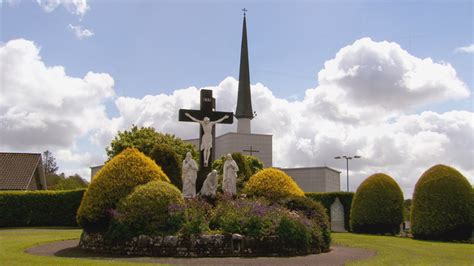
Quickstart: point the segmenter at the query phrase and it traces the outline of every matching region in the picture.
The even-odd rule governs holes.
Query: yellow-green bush
[[[413,198],[411,217],[412,233],[415,238],[422,239],[445,240],[462,240],[471,238],[472,226],[472,218],[474,210],[474,195],[472,187],[468,180],[459,172],[455,169],[444,165],[435,165],[426,171],[418,181],[415,187]]]
[[[184,217],[185,202],[181,193],[175,186],[167,182],[159,181],[153,181],[143,185],[137,186],[131,193],[120,201],[117,207],[117,216],[112,223],[111,230],[108,232],[117,235],[130,237],[142,234],[152,235],[163,234],[173,234],[178,231],[181,227]],[[112,232],[114,229],[118,229],[118,232]]]
[[[251,196],[261,196],[267,198],[271,200],[276,200],[288,197],[300,197],[304,196],[304,193],[299,186],[295,183],[291,177],[282,171],[278,169],[274,168],[267,168],[258,172],[250,178],[246,184],[243,192]]]
[[[402,191],[394,179],[387,175],[382,173],[378,173],[370,176],[360,184],[353,198],[350,221],[351,231],[358,233],[364,233],[381,234],[386,233],[395,234],[399,232],[401,224],[403,220],[403,196]]]
[[[110,160],[97,174],[92,181],[84,195],[77,214],[77,220],[79,225],[83,227],[86,231],[101,231],[105,229],[109,223],[110,217],[109,212],[116,208],[116,204],[123,198],[129,194],[136,186],[144,184],[154,180],[159,180],[169,182],[169,179],[155,162],[134,148],[128,148],[121,153]]]

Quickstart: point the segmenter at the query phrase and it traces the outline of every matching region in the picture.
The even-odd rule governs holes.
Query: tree
[[[410,219],[411,208],[412,204],[412,200],[410,199],[405,199],[404,201],[403,208],[404,206],[403,215],[405,221],[409,221]]]
[[[57,182],[57,184],[52,187],[52,189],[57,190],[70,190],[74,189],[85,188],[87,187],[89,183],[87,181],[77,174],[64,178],[64,177]]]
[[[127,148],[134,147],[149,157],[153,149],[156,144],[163,144],[171,146],[179,157],[179,161],[183,161],[187,152],[191,152],[194,158],[197,159],[198,155],[194,145],[186,142],[172,134],[165,134],[158,132],[152,127],[140,127],[133,125],[130,130],[119,131],[112,141],[109,147],[106,148],[106,152],[109,160]]]
[[[170,179],[171,183],[181,190],[182,188],[181,170],[182,166],[182,162],[177,154],[171,146],[164,144],[158,144],[154,146],[151,152],[150,157],[152,159],[158,164]]]
[[[55,158],[49,150],[47,150],[43,152],[43,156],[42,157],[44,170],[46,175],[51,174],[55,174],[58,169],[58,167],[56,163],[56,159]]]

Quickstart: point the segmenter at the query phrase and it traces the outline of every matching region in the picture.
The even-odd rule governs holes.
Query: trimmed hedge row
[[[347,231],[350,231],[350,223],[351,207],[354,194],[353,192],[311,192],[309,193],[305,193],[305,196],[313,200],[321,202],[324,207],[326,208],[328,216],[330,217],[330,208],[331,204],[335,201],[336,197],[338,197],[342,204],[344,208],[344,226]]]
[[[86,189],[77,189],[79,190],[57,191],[10,191],[0,192],[0,227],[38,226],[77,226],[76,219],[76,213],[84,193]]]

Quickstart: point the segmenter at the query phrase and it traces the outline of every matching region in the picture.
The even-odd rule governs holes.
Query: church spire
[[[252,108],[251,100],[250,83],[249,63],[248,54],[247,36],[246,21],[246,11],[245,7],[242,11],[244,11],[241,48],[240,67],[239,80],[238,93],[237,106],[235,116],[238,120],[238,132],[243,133],[250,133],[250,120],[254,118],[254,114]]]
[[[238,90],[238,95],[236,112],[235,114],[236,118],[246,118],[253,119],[253,114],[251,101],[250,86],[249,60],[248,57],[247,35],[246,22],[246,16],[244,12],[242,35],[241,51],[240,64],[239,83]],[[246,9],[243,10],[245,13]]]

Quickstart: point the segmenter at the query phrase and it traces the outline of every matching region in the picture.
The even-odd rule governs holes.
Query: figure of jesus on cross
[[[204,89],[200,91],[200,107],[198,110],[188,109],[179,109],[179,121],[186,122],[195,122],[199,123],[199,135],[200,143],[198,147],[200,151],[199,169],[196,184],[196,191],[200,191],[202,185],[207,176],[212,170],[212,163],[215,158],[215,130],[216,124],[233,124],[233,112],[221,112],[215,110],[215,100],[212,96],[212,90],[206,90]]]
[[[211,152],[213,142],[212,135],[212,130],[214,125],[223,121],[228,118],[229,118],[229,115],[225,115],[221,118],[212,122],[208,117],[204,117],[204,119],[202,120],[197,119],[192,116],[188,113],[184,114],[191,119],[191,120],[200,124],[204,133],[202,136],[200,150],[203,151],[204,159],[204,166],[207,167],[208,165],[209,159]]]

